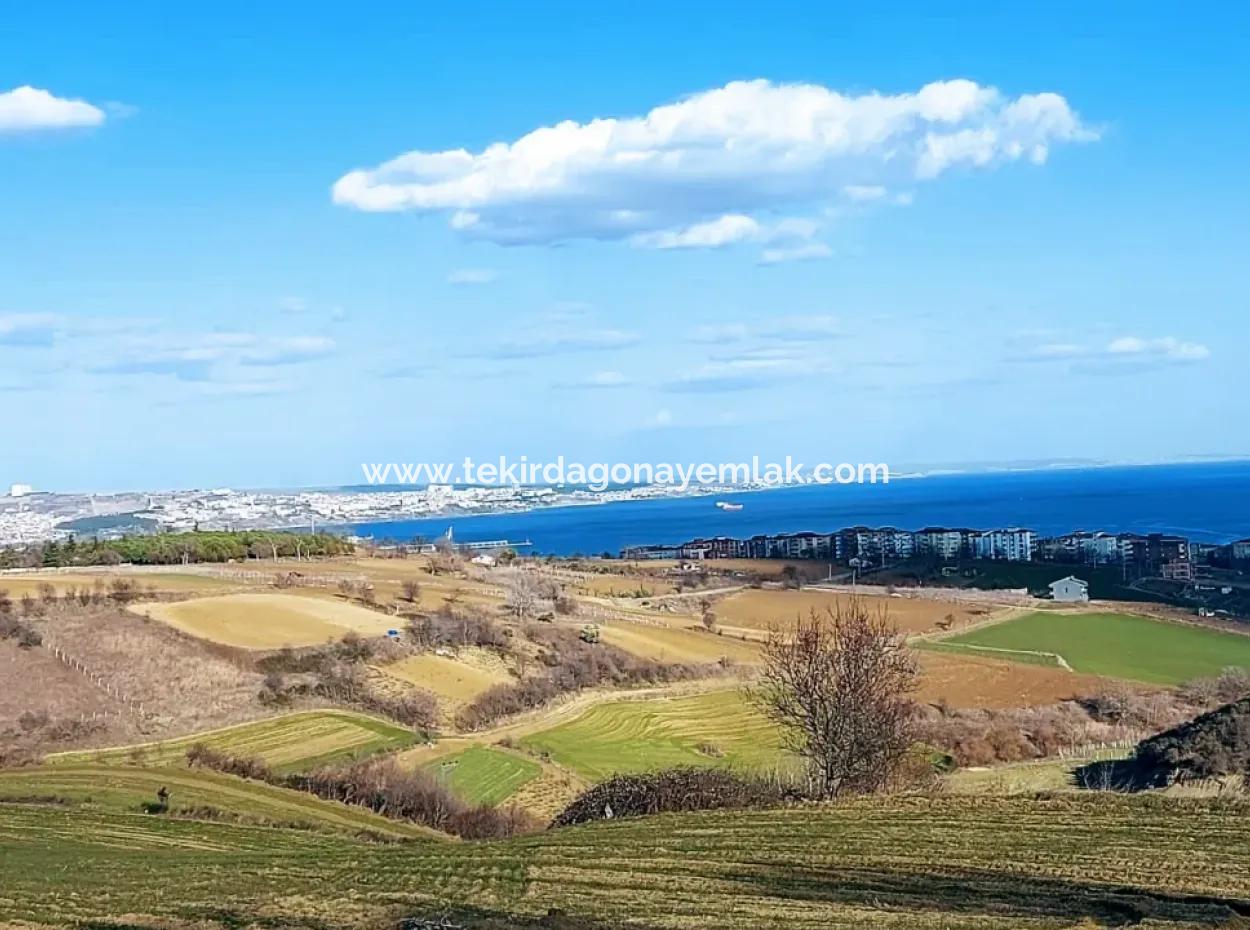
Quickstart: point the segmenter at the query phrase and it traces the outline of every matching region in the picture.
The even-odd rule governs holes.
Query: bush
[[[779,782],[741,775],[722,769],[680,767],[650,773],[617,775],[585,792],[553,819],[552,826],[563,827],[608,818],[652,815],[657,813],[770,807],[801,797],[801,792],[783,786]]]

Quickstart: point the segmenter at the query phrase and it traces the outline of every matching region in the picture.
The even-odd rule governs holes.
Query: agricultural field
[[[506,801],[522,787],[542,774],[542,768],[539,764],[516,753],[479,746],[475,746],[428,764],[425,768],[441,777],[455,794],[468,803],[475,805],[497,805]]]
[[[157,766],[175,765],[183,760],[188,749],[198,743],[230,755],[259,757],[279,773],[306,771],[331,762],[337,762],[412,745],[419,738],[411,731],[375,717],[347,711],[319,710],[300,712],[171,740],[112,749],[61,753],[47,757],[50,765],[80,766],[86,763]]]
[[[327,598],[277,593],[243,593],[194,599],[171,603],[141,603],[131,608],[137,613],[163,622],[193,636],[229,646],[247,649],[268,649],[316,645],[340,639],[350,631],[367,635],[382,635],[395,624],[395,620],[370,609]]]
[[[514,680],[498,657],[479,649],[465,649],[462,655],[455,658],[426,653],[409,657],[385,665],[377,666],[377,670],[398,682],[430,691],[449,704],[466,703],[494,685]]]
[[[50,585],[59,595],[84,588],[89,589],[103,585],[106,591],[115,580],[122,579],[132,582],[143,590],[153,589],[158,592],[183,595],[197,593],[214,593],[238,588],[239,584],[228,579],[205,574],[138,571],[84,571],[71,573],[51,571],[0,575],[0,590],[6,590],[15,600],[26,594],[38,597],[42,586]]]
[[[172,765],[154,768],[90,764],[65,765],[0,771],[0,805],[33,798],[68,806],[123,813],[137,813],[156,800],[157,791],[165,787],[173,815],[271,825],[308,827],[352,835],[367,833],[396,839],[434,836],[433,832],[418,825],[387,819],[362,808],[323,800],[308,794],[205,770]]]
[[[406,918],[441,919],[476,930],[548,926],[568,930],[609,930],[625,926],[662,930],[1039,930],[1140,924],[1155,930],[1212,930],[1240,925],[1250,905],[1250,874],[1245,867],[1245,802],[1066,795],[1060,798],[881,798],[821,808],[675,815],[610,821],[503,842],[383,844],[322,832],[183,820],[54,804],[0,804],[0,854],[5,864],[0,923],[32,927],[98,926],[230,928],[249,926],[350,930],[399,925]]]
[[[753,664],[759,661],[760,647],[758,643],[745,641],[728,635],[717,635],[700,629],[625,622],[600,625],[600,635],[602,640],[638,656],[668,663],[702,663],[715,662],[724,657],[740,664]]]
[[[724,690],[684,697],[615,702],[597,705],[571,720],[523,737],[520,745],[533,752],[549,754],[550,758],[592,782],[619,772],[637,772],[682,765],[762,767],[775,765],[783,759],[778,729],[768,721],[738,691]]]
[[[1075,672],[1163,685],[1175,685],[1192,678],[1213,676],[1231,665],[1250,669],[1250,636],[1190,624],[1174,623],[1134,615],[1103,613],[1074,613],[1052,611],[1032,613],[932,643],[938,648],[1038,664],[1065,664]]]
[[[768,588],[742,590],[716,602],[714,608],[719,623],[726,626],[766,631],[775,626],[784,629],[798,617],[806,617],[814,610],[819,613],[848,604],[852,596],[846,593],[816,589],[791,590]],[[909,634],[932,632],[949,621],[953,630],[987,619],[989,608],[973,604],[917,597],[896,597],[862,594],[857,599],[871,611],[885,611],[891,621],[901,632]]]
[[[926,648],[918,654],[921,673],[916,700],[931,703],[943,701],[954,707],[998,709],[1050,704],[1107,690],[1110,682],[1097,676],[1077,674],[1056,667],[1016,663],[995,653],[938,650]]]

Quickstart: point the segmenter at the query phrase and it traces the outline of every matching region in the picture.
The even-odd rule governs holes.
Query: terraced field
[[[280,773],[305,771],[327,763],[410,746],[418,739],[413,732],[375,717],[347,711],[323,710],[302,712],[161,742],[106,750],[65,753],[49,756],[48,761],[51,765],[114,764],[141,764],[147,766],[167,766],[182,762],[189,747],[199,743],[232,755],[259,757]]]
[[[359,928],[397,926],[404,917],[449,915],[455,923],[474,928],[555,927],[598,930],[624,926],[662,930],[1043,930],[1138,925],[1154,930],[1212,930],[1243,925],[1250,908],[1250,870],[1245,869],[1245,803],[1092,796],[1055,799],[897,798],[782,811],[688,815],[612,821],[493,844],[413,843],[385,846],[323,833],[200,822],[45,805],[0,805],[0,858],[5,863],[0,925],[167,927]],[[555,908],[566,917],[544,919]]]
[[[395,623],[391,618],[370,609],[324,597],[269,593],[242,593],[199,598],[171,603],[139,603],[132,608],[135,612],[166,623],[193,636],[230,646],[248,649],[270,649],[316,645],[340,639],[350,631],[374,636],[383,634]]]
[[[782,760],[778,731],[736,691],[716,691],[687,697],[619,702],[597,705],[574,719],[523,738],[522,745],[531,751],[548,753],[552,759],[591,781],[601,780],[616,772],[636,772],[682,765],[730,765],[750,767],[775,765]]]
[[[509,799],[517,790],[542,774],[542,766],[515,753],[475,746],[457,754],[439,759],[429,764],[427,769],[440,775],[455,794],[467,802],[477,805],[497,805]]]
[[[935,648],[1035,664],[1059,664],[1057,656],[1074,671],[1115,678],[1174,686],[1191,678],[1213,676],[1231,665],[1250,669],[1250,636],[1188,624],[1173,623],[1140,616],[1108,613],[1062,613],[1036,612],[932,643]]]
[[[384,818],[361,808],[322,800],[312,795],[205,770],[174,766],[145,768],[110,765],[62,765],[51,767],[0,771],[0,803],[42,798],[48,803],[123,813],[136,813],[153,800],[163,786],[169,793],[169,804],[174,816],[193,816],[199,819],[221,818],[243,822],[319,829],[354,835],[366,833],[398,839],[419,837],[428,839],[439,835],[425,828]]]

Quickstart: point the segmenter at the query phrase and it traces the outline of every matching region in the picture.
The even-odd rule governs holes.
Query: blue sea
[[[452,525],[457,541],[505,539],[532,541],[534,552],[559,555],[613,553],[628,545],[681,542],[697,536],[728,535],[738,537],[809,530],[824,532],[858,524],[915,529],[931,525],[979,528],[1026,526],[1045,536],[1076,530],[1179,534],[1197,541],[1220,543],[1250,536],[1250,461],[983,473],[895,479],[885,485],[819,485],[715,496],[700,496],[541,509],[520,513],[426,518],[417,520],[358,524],[347,529],[361,536],[400,541],[437,538]],[[716,499],[742,503],[742,511],[729,512],[716,508]]]

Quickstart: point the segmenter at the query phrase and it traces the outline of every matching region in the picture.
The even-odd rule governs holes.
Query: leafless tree
[[[505,601],[507,608],[523,622],[529,619],[538,612],[542,599],[542,586],[539,579],[533,573],[522,570],[510,570],[505,585],[506,592]]]
[[[781,726],[786,746],[808,762],[814,792],[822,798],[887,789],[901,770],[912,742],[914,707],[908,696],[917,687],[917,661],[884,613],[871,612],[861,601],[854,600],[835,609],[799,618],[792,631],[773,630],[764,651],[761,682],[752,695],[765,714]]]
[[[403,599],[410,603],[416,604],[420,599],[421,591],[421,585],[416,579],[405,579],[401,585],[401,590]]]
[[[716,626],[716,618],[711,599],[706,597],[702,597],[699,602],[701,624],[709,631],[714,631]]]

